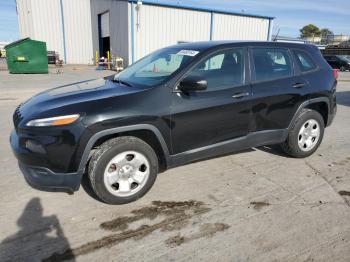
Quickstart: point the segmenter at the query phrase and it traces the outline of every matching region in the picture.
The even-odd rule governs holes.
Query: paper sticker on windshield
[[[177,53],[179,55],[190,56],[194,56],[198,54],[199,52],[200,51],[190,50],[182,50]]]

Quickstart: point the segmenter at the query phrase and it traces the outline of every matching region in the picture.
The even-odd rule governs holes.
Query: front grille
[[[20,109],[21,105],[19,105],[16,109],[13,115],[13,122],[16,129],[23,118],[21,114]]]

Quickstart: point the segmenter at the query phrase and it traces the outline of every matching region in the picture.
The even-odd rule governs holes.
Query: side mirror
[[[202,78],[195,76],[187,76],[181,81],[178,87],[179,90],[183,92],[198,91],[206,90],[207,88],[207,81]]]

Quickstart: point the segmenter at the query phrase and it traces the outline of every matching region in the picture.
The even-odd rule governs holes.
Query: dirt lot
[[[159,176],[153,188],[145,197],[134,203],[121,206],[110,206],[99,202],[90,197],[83,189],[71,196],[63,193],[49,193],[36,191],[27,186],[18,168],[9,146],[8,138],[12,127],[12,113],[17,105],[30,96],[49,87],[110,74],[108,71],[98,72],[88,67],[67,67],[60,74],[38,75],[9,75],[4,71],[0,71],[0,193],[1,204],[0,215],[0,261],[164,261],[350,261],[350,255],[350,116],[350,73],[342,73],[338,88],[338,113],[333,125],[327,129],[320,149],[312,156],[306,159],[294,159],[287,157],[276,147],[257,148],[236,154],[183,166],[166,172]]]

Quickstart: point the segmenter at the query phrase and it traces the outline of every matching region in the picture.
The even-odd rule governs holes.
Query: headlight
[[[75,122],[80,116],[79,114],[75,114],[71,115],[61,116],[46,118],[30,120],[26,125],[27,126],[45,127],[48,126],[56,126],[67,125]]]

